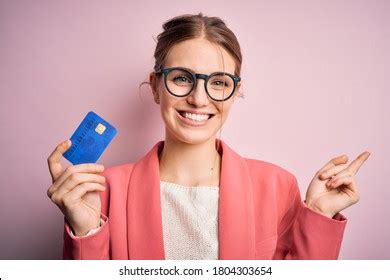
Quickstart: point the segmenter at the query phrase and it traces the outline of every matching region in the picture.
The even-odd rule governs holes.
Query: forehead
[[[195,72],[200,73],[208,74],[219,71],[223,71],[230,73],[234,73],[235,67],[235,63],[233,57],[222,47],[216,44],[214,44],[203,38],[197,38],[180,42],[173,46],[168,53],[164,67],[184,67],[190,69]]]

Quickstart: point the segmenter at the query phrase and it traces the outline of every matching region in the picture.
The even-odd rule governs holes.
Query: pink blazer
[[[286,170],[274,164],[254,159],[244,158],[239,155],[221,140],[217,139],[222,157],[221,173],[219,191],[218,225],[219,259],[338,259],[341,244],[347,219],[339,213],[332,219],[310,210],[301,199],[296,177]],[[101,193],[102,209],[101,216],[106,222],[98,232],[86,237],[75,237],[70,235],[70,227],[64,217],[64,240],[63,255],[64,259],[165,259],[163,241],[158,152],[164,147],[164,141],[160,141],[142,158],[136,162],[106,168],[102,174],[106,177],[106,191]]]

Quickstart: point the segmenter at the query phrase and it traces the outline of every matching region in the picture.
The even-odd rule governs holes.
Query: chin
[[[189,131],[184,131],[180,132],[170,133],[170,138],[172,138],[178,141],[188,144],[195,145],[204,143],[210,141],[211,139],[215,139],[216,135],[217,134],[211,134],[209,133],[207,134],[203,132],[199,132],[197,133]]]

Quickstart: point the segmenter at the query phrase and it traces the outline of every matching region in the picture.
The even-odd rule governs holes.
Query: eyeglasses
[[[183,97],[189,95],[197,85],[197,79],[204,79],[205,91],[212,100],[217,101],[225,101],[232,96],[236,88],[237,84],[241,79],[239,76],[235,76],[229,73],[223,72],[215,72],[209,75],[197,73],[194,73],[188,69],[181,67],[174,67],[170,68],[163,68],[155,72],[157,74],[164,74],[164,84],[169,93],[177,97]]]

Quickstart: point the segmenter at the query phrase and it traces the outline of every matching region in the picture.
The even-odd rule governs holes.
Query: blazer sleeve
[[[344,232],[347,220],[344,216],[338,213],[331,219],[308,208],[301,198],[296,178],[293,176],[290,192],[289,200],[290,206],[281,220],[278,232],[278,239],[274,259],[298,259],[302,260],[317,259],[336,259],[338,258]]]
[[[64,238],[63,255],[63,259],[74,260],[81,260],[86,259],[90,260],[109,259],[109,224],[108,217],[101,213],[101,217],[105,222],[99,230],[95,233],[91,235],[79,237],[71,234],[71,228],[64,216]]]
[[[104,192],[100,192],[101,205],[102,209],[101,218],[105,222],[98,231],[90,235],[80,237],[72,235],[70,225],[64,216],[64,228],[63,259],[66,260],[91,260],[110,259],[110,224],[108,216],[108,210],[109,192],[110,190],[108,181],[104,171],[100,174],[106,177],[106,183],[104,183],[106,189]]]

